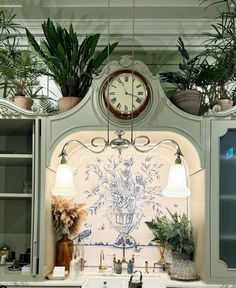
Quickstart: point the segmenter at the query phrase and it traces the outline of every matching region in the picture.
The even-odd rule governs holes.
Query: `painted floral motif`
[[[114,244],[117,248],[122,246],[125,238],[126,245],[132,246],[132,244],[127,236],[134,230],[138,228],[141,220],[144,216],[143,210],[145,206],[149,206],[154,210],[156,215],[158,216],[162,215],[162,208],[159,202],[155,202],[158,196],[161,196],[161,188],[158,184],[160,179],[160,168],[164,165],[156,163],[152,156],[147,156],[142,162],[139,172],[133,172],[134,161],[133,157],[128,157],[125,159],[119,160],[114,157],[110,157],[105,161],[101,161],[101,159],[97,158],[95,163],[87,165],[85,173],[86,175],[85,181],[93,180],[94,185],[89,189],[85,191],[87,198],[94,199],[93,204],[88,208],[88,212],[92,215],[96,215],[101,207],[106,206],[106,217],[111,227],[119,234]]]

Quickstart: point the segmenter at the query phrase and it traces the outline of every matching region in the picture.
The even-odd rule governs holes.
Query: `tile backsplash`
[[[123,244],[124,240],[127,250],[128,260],[134,252],[133,248],[135,239],[139,251],[136,256],[136,262],[138,266],[143,266],[145,261],[149,260],[154,263],[159,259],[159,254],[157,248],[151,241],[153,236],[144,222],[152,219],[158,216],[168,215],[167,207],[171,212],[184,213],[188,213],[188,200],[179,198],[167,198],[163,197],[162,192],[167,182],[169,168],[175,159],[175,151],[165,146],[146,154],[127,151],[122,152],[120,156],[118,152],[110,151],[96,155],[87,152],[83,149],[77,149],[71,154],[68,160],[69,164],[73,167],[75,184],[78,188],[78,194],[75,199],[76,202],[85,203],[87,211],[87,217],[80,231],[85,247],[85,257],[87,261],[86,266],[98,266],[99,250],[104,249],[109,266],[112,262],[112,256],[115,252],[117,258],[121,258]]]

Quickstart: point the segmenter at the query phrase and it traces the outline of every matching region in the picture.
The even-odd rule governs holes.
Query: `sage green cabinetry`
[[[8,268],[11,264],[4,265],[0,266],[0,276],[1,280],[24,280],[31,279],[37,275],[38,271],[38,239],[39,227],[38,223],[39,215],[39,185],[40,145],[40,119],[28,118],[23,119],[20,117],[16,119],[13,118],[9,119],[4,118],[0,120],[0,213],[0,247],[6,245],[10,247],[10,250],[15,252],[17,261],[21,256],[21,260],[26,263],[29,262],[31,272],[23,275],[21,271],[9,271]]]
[[[209,123],[210,140],[208,164],[208,171],[210,171],[209,179],[208,183],[209,187],[208,204],[209,202],[209,222],[210,226],[209,237],[209,249],[211,250],[206,252],[210,260],[210,267],[209,276],[210,280],[216,283],[236,283],[235,276],[236,278],[236,204],[236,120],[221,120],[210,120]]]

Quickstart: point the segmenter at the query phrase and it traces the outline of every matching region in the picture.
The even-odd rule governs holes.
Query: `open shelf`
[[[235,201],[236,199],[236,195],[220,195],[220,200],[229,201]]]
[[[14,198],[12,199],[16,198],[18,199],[21,198],[32,198],[32,193],[0,193],[0,199],[5,199]]]
[[[17,166],[29,163],[32,161],[32,154],[0,154],[0,166],[4,165],[7,166]]]
[[[224,234],[220,236],[220,240],[225,241],[236,241],[236,231],[235,234]]]

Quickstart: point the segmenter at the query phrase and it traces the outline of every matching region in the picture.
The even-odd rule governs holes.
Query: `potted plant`
[[[17,50],[17,47],[10,45],[8,49],[4,49],[0,54],[0,63],[1,61],[0,69],[0,73],[2,77],[2,82],[0,87],[5,89],[6,95],[10,95],[14,102],[20,107],[25,109],[30,110],[33,103],[32,98],[36,97],[41,88],[38,86],[38,82],[37,80],[38,76],[42,74],[43,70],[38,68],[38,62],[35,56],[28,50]]]
[[[80,204],[73,202],[73,200],[65,197],[53,196],[52,201],[52,215],[55,228],[57,233],[59,234],[60,238],[57,242],[56,247],[56,266],[65,266],[66,271],[69,271],[70,263],[72,259],[73,247],[73,241],[68,237],[78,235],[82,223],[85,219],[86,215],[86,211],[84,209],[84,204]]]
[[[205,44],[206,47],[205,54],[208,61],[202,64],[202,69],[199,76],[198,84],[208,85],[213,87],[214,94],[211,98],[212,105],[219,104],[223,110],[232,106],[233,104],[231,92],[234,91],[236,76],[236,28],[236,4],[235,0],[219,0],[210,3],[209,6],[219,4],[225,4],[222,11],[219,12],[217,23],[212,25],[214,32],[206,33],[203,34],[209,38]],[[202,2],[209,2],[206,0]]]
[[[164,256],[165,250],[168,245],[168,241],[170,233],[170,227],[171,229],[170,221],[166,216],[162,216],[164,217],[158,218],[158,217],[149,221],[145,221],[145,223],[151,231],[152,232],[154,237],[151,241],[152,241],[158,244],[161,258],[160,259],[158,262],[158,264],[160,264],[164,265],[166,261],[165,260]]]
[[[209,64],[208,60],[201,64],[202,69],[199,75],[197,83],[199,87],[201,85],[206,92],[208,99],[208,105],[211,109],[215,104],[219,104],[222,110],[226,109],[233,106],[233,96],[231,92],[234,90],[236,76],[235,71],[235,65],[233,59],[235,53],[232,50],[232,53],[220,54],[221,53],[211,51],[208,56],[212,57],[213,54],[218,54],[214,56],[213,63]]]
[[[4,10],[0,10],[0,58],[1,56],[0,62],[2,66],[2,59],[4,56],[4,60],[6,54],[10,47],[14,47],[16,42],[16,38],[19,33],[19,25],[14,22],[14,18],[16,17],[16,14],[14,14],[10,13],[6,15]],[[0,70],[0,83],[3,83],[4,79],[3,75],[2,74]],[[6,93],[3,93],[3,97],[6,97]],[[10,45],[10,40],[12,41]],[[15,33],[10,33],[13,32]]]
[[[18,24],[13,21],[17,14],[8,13],[10,14],[5,15],[5,13],[2,9],[0,12],[0,82],[0,88],[3,89],[3,98],[10,96],[19,107],[30,110],[33,103],[33,100],[30,98],[36,98],[38,92],[42,89],[38,85],[37,77],[42,73],[43,69],[39,69],[37,58],[28,50],[24,51],[18,49],[18,43],[20,35],[20,30],[22,27]]]
[[[201,103],[202,95],[197,89],[197,85],[196,83],[198,75],[200,71],[199,64],[201,56],[200,54],[192,58],[190,56],[188,52],[185,47],[183,40],[179,36],[178,41],[178,50],[183,61],[178,65],[179,71],[175,72],[166,72],[160,73],[161,78],[166,82],[173,84],[176,88],[177,92],[169,98],[177,106],[184,111],[195,115],[199,115],[200,103]]]
[[[184,259],[190,259],[194,251],[194,243],[192,238],[192,234],[191,223],[187,218],[186,214],[179,215],[176,213],[172,213],[167,209],[171,218],[170,219],[166,216],[160,217],[162,218],[157,217],[151,221],[147,221],[145,222],[148,227],[152,232],[154,236],[152,240],[159,244],[163,247],[171,249],[173,254],[173,258]]]
[[[101,51],[96,51],[98,41],[101,34],[97,34],[86,36],[79,46],[78,37],[71,24],[68,31],[66,28],[62,28],[60,24],[56,25],[49,19],[42,24],[45,40],[41,40],[41,44],[40,46],[27,28],[26,30],[27,36],[30,43],[49,69],[51,76],[60,89],[63,97],[59,102],[59,108],[62,112],[68,110],[78,103],[82,99],[85,97],[92,83],[93,77],[97,70],[108,56],[114,50],[118,43],[109,44]],[[64,105],[65,101],[70,103]],[[71,100],[74,103],[70,104]]]
[[[170,228],[170,233],[168,239],[168,245],[171,249],[173,254],[173,258],[176,259],[189,259],[192,257],[194,250],[194,244],[192,236],[192,232],[191,223],[188,219],[186,214],[184,212],[181,216],[176,213],[172,213],[167,209],[171,217]]]

